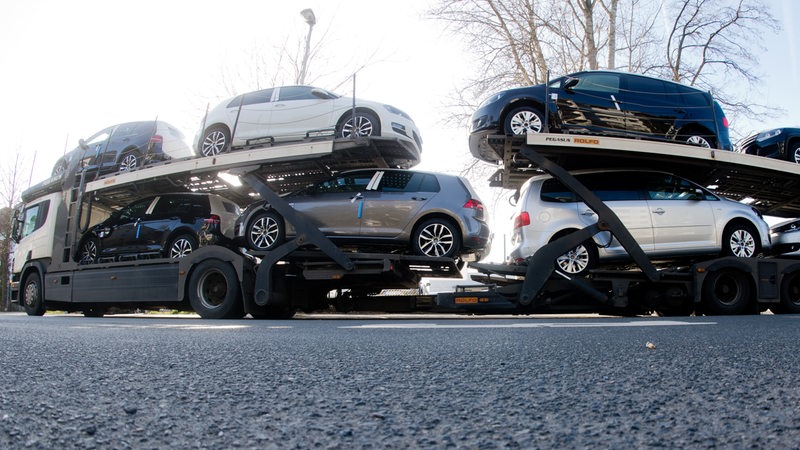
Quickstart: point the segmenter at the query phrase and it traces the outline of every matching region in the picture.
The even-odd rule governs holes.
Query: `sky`
[[[473,75],[475,64],[459,39],[444,31],[442,24],[426,17],[433,0],[407,0],[399,3],[386,0],[184,0],[120,2],[104,0],[6,0],[0,20],[0,103],[0,129],[3,137],[0,150],[5,158],[18,151],[33,164],[31,183],[47,178],[56,159],[82,139],[105,127],[121,122],[159,118],[179,127],[190,141],[199,127],[205,109],[236,93],[272,86],[271,81],[252,75],[261,67],[261,73],[273,74],[280,61],[265,59],[283,45],[296,49],[309,30],[299,11],[312,7],[318,20],[311,37],[316,46],[321,38],[326,42],[311,64],[308,83],[350,96],[354,90],[350,75],[358,68],[355,87],[357,97],[389,103],[408,112],[420,128],[424,142],[420,169],[458,172],[471,157],[467,144],[467,128],[442,124],[449,95]],[[767,50],[760,55],[763,90],[754,93],[757,101],[784,109],[784,113],[773,120],[731,124],[742,133],[780,126],[800,126],[800,38],[794,24],[800,23],[800,5],[791,0],[766,0],[783,29],[779,34],[753,37]],[[507,210],[491,203],[497,235],[511,232],[501,227],[510,223]],[[493,197],[474,181],[485,202]],[[276,79],[275,85],[292,84],[292,78]]]

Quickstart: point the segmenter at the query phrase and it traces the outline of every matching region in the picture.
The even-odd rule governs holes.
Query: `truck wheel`
[[[780,297],[780,303],[770,306],[770,310],[776,314],[800,314],[800,271],[795,271],[784,276],[781,286]]]
[[[748,224],[741,223],[728,225],[724,230],[722,242],[722,252],[724,256],[747,257],[752,257],[756,255],[760,252],[760,246],[757,232]]]
[[[21,302],[27,314],[31,316],[42,316],[45,312],[42,287],[41,278],[38,272],[32,272],[25,276],[21,292]]]
[[[749,277],[746,273],[733,269],[721,269],[708,275],[703,283],[702,296],[705,312],[715,315],[733,315],[745,313],[752,300],[752,292]]]
[[[415,255],[435,257],[456,257],[460,248],[461,238],[459,230],[453,223],[446,219],[440,218],[433,218],[425,221],[416,228],[412,236],[412,244]]]
[[[235,270],[231,265],[219,260],[212,259],[201,262],[191,274],[189,285],[189,298],[192,308],[204,319],[231,319],[243,317],[243,307],[240,295],[239,281]]]
[[[267,210],[256,214],[247,227],[246,232],[248,247],[253,250],[266,251],[271,250],[284,242],[285,236],[285,227],[281,216],[273,210]]]
[[[192,235],[184,234],[176,237],[170,241],[170,243],[166,249],[166,256],[169,258],[181,258],[186,256],[197,248],[197,241]]]

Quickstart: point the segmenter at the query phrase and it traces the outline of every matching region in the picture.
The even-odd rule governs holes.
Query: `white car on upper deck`
[[[417,154],[421,151],[422,139],[418,129],[409,115],[397,108],[383,103],[343,97],[323,89],[309,86],[282,86],[246,93],[225,100],[207,113],[195,138],[194,147],[198,156],[213,156],[232,148],[264,143],[301,140],[307,137],[330,136],[337,138],[364,137],[382,137],[397,138],[413,146]]]

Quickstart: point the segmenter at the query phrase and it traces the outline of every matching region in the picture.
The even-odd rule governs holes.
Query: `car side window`
[[[205,197],[191,196],[168,196],[161,197],[153,209],[152,214],[154,218],[179,217],[203,217],[210,214],[207,200]]]
[[[600,173],[590,174],[577,178],[602,201],[631,201],[644,199],[643,187],[639,181],[639,177],[632,173],[606,172],[608,173]]]
[[[416,191],[414,184],[415,185],[419,186],[420,177],[417,178],[416,183],[411,182],[414,177],[413,172],[385,171],[382,177],[378,189],[379,191],[388,192],[403,192]]]
[[[255,104],[261,104],[270,102],[273,92],[273,88],[263,90],[249,93],[243,95],[243,100],[240,100],[238,97],[229,103],[228,107],[238,107],[239,101],[241,101],[243,106]]]
[[[677,85],[660,80],[641,76],[627,76],[626,81],[627,87],[626,91],[628,103],[632,103],[642,105],[650,105],[654,103],[660,105],[681,105],[681,100],[676,89]]]
[[[599,74],[583,74],[578,77],[578,83],[571,89],[575,91],[608,94],[618,94],[620,90],[620,76],[616,74]]]
[[[680,85],[678,88],[681,94],[682,101],[685,106],[693,108],[706,108],[710,107],[709,96],[706,92],[687,86]]]
[[[544,181],[540,192],[540,199],[544,202],[567,203],[577,202],[577,198],[575,194],[564,186],[560,181],[551,178]]]
[[[121,222],[126,222],[143,218],[147,213],[147,212],[154,200],[153,198],[146,198],[133,203],[119,211],[119,218]]]
[[[315,193],[356,192],[360,192],[366,189],[374,174],[371,170],[370,172],[360,172],[341,176],[318,183],[312,193]]]
[[[112,128],[107,128],[95,134],[85,141],[86,145],[90,146],[102,143],[106,141],[110,137]]]
[[[279,91],[279,101],[304,100],[318,100],[318,97],[314,96],[311,92],[313,88],[305,86],[290,86],[288,87],[281,87]]]
[[[699,187],[684,179],[671,175],[655,176],[647,191],[649,199],[654,200],[701,200],[706,199],[706,194],[701,189],[699,194],[698,191]]]

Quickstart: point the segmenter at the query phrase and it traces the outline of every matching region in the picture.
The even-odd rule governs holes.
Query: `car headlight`
[[[403,111],[391,105],[384,105],[385,108],[391,113],[405,118],[411,120],[411,119],[409,115]]]
[[[778,136],[782,133],[782,129],[772,129],[774,130],[770,130],[759,133],[756,138],[757,141],[761,141],[769,139]]]

